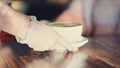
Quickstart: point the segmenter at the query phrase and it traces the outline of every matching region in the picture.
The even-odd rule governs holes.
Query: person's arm
[[[73,51],[72,47],[70,42],[69,42],[53,30],[52,28],[45,24],[40,22],[39,24],[37,20],[36,19],[35,17],[35,19],[27,16],[14,10],[8,6],[3,4],[1,1],[0,0],[0,4],[2,4],[0,7],[0,29],[13,35],[16,37],[18,42],[24,44],[28,44],[28,45],[36,50],[41,51],[50,50],[54,50],[55,48],[55,44],[61,44],[59,45],[63,47],[67,49],[65,50]]]
[[[18,12],[7,5],[3,4],[4,3],[0,1],[0,28],[1,30],[9,33],[18,37],[22,39],[24,39],[25,36],[28,29],[30,20],[29,17],[24,14],[23,14],[19,12]]]

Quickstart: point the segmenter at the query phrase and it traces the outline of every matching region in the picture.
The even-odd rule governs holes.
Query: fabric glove
[[[16,36],[17,41],[24,44],[28,44],[31,48],[34,48],[34,50],[42,51],[49,50],[53,50],[55,46],[55,44],[59,44],[63,47],[67,49],[66,50],[72,51],[72,49],[71,44],[57,33],[50,27],[47,25],[43,23],[39,22],[34,18],[36,17],[31,17],[31,21],[32,20],[30,24],[31,25],[30,28],[29,28],[27,33],[25,39],[21,39],[17,37]]]

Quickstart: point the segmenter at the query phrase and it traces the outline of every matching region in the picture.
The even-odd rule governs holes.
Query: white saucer
[[[83,37],[83,38],[76,42],[72,43],[71,42],[72,45],[72,49],[73,47],[74,52],[78,51],[79,47],[81,47],[85,45],[88,41],[88,39]],[[66,51],[67,49],[58,44],[57,43],[54,49],[54,50],[62,52],[60,51]]]

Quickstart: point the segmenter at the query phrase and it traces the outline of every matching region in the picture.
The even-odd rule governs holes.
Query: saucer
[[[74,53],[75,52],[79,50],[79,47],[81,47],[85,45],[88,41],[88,39],[83,37],[83,38],[78,41],[77,41],[73,43],[71,43]],[[65,51],[68,50],[64,47],[58,44],[56,44],[54,48],[54,50],[61,52],[61,51]]]
[[[88,40],[88,39],[82,36],[82,25],[80,24],[70,23],[66,23],[62,22],[62,23],[57,22],[59,23],[56,22],[54,23],[47,24],[60,35],[69,42],[70,42],[71,46],[73,49],[73,51],[78,51],[78,48],[82,46],[89,41]],[[54,50],[59,51],[63,51],[63,52],[67,50],[67,49],[62,46],[63,45],[57,44],[56,44],[54,48]]]

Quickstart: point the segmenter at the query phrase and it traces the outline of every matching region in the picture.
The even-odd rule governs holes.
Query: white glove
[[[31,26],[28,31],[26,35],[26,38],[24,40],[20,40],[20,39],[16,37],[18,42],[25,44],[27,44],[32,48],[34,48],[34,50],[42,51],[49,50],[53,50],[55,46],[55,44],[59,44],[67,49],[67,50],[72,51],[72,48],[69,42],[63,38],[50,27],[43,23],[38,23],[38,21],[34,19],[31,19],[34,21],[31,22]]]

